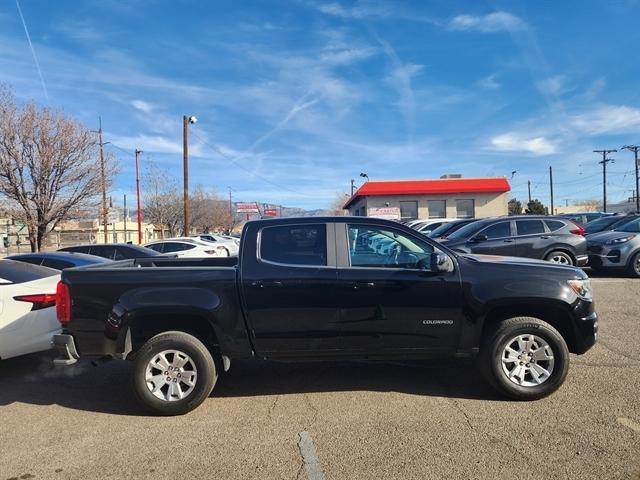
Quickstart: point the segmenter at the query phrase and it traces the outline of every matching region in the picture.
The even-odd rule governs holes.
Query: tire
[[[509,398],[519,400],[535,400],[548,396],[559,388],[566,378],[569,367],[569,353],[566,343],[558,331],[546,322],[532,317],[517,317],[500,322],[484,337],[480,355],[482,370],[489,383],[499,392]],[[518,360],[519,350],[515,355],[506,351],[507,347],[520,345],[516,341],[519,337],[524,341],[534,339],[534,343],[528,347],[529,352],[522,357],[523,363]],[[550,375],[541,374],[544,369]],[[517,362],[510,361],[513,357]],[[548,359],[550,353],[552,360]]]
[[[570,266],[574,266],[575,262],[573,258],[570,254],[563,251],[553,251],[548,254],[545,258],[546,261],[553,263]]]
[[[198,338],[183,332],[171,331],[156,335],[146,342],[136,354],[131,381],[133,393],[137,400],[145,409],[154,414],[168,416],[185,414],[199,406],[210,394],[217,380],[217,371],[213,357],[204,344]]]
[[[637,252],[632,256],[627,269],[629,275],[636,278],[640,277],[640,252]]]

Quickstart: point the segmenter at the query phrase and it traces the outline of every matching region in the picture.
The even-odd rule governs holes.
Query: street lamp
[[[367,174],[363,172],[362,174],[361,172],[359,176],[363,178],[366,178],[368,182],[369,180],[369,176]]]
[[[197,123],[197,118],[194,116],[189,116],[183,115],[183,160],[184,182],[183,191],[184,215],[184,236],[189,236],[190,225],[189,224],[189,193],[188,170],[188,125]]]

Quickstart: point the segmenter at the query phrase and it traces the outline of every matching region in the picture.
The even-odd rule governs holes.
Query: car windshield
[[[454,227],[455,226],[455,222],[453,223],[447,223],[443,224],[429,232],[428,236],[432,238],[437,238]]]
[[[620,232],[625,232],[640,233],[640,217],[638,217],[631,221],[626,223],[620,227],[616,228],[615,231]]]
[[[592,221],[585,225],[584,229],[586,234],[595,233],[605,230],[608,227],[616,223],[621,221],[621,217],[610,216],[612,217],[603,217]]]
[[[481,222],[475,222],[464,226],[447,236],[447,240],[452,240],[468,238],[481,228],[487,225],[487,223]]]

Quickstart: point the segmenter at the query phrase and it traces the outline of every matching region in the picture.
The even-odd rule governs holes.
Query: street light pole
[[[190,226],[189,195],[188,159],[188,132],[189,124],[194,124],[197,122],[197,118],[193,116],[189,116],[183,115],[183,173],[184,177],[183,192],[184,214],[183,222],[184,224],[184,236],[189,236]]]
[[[138,240],[138,244],[142,244],[141,211],[140,188],[139,171],[139,156],[143,151],[136,149],[135,152],[136,181],[137,205],[137,218]]]
[[[640,178],[639,174],[638,153],[640,146],[636,145],[627,145],[622,147],[622,149],[626,149],[634,152],[635,168],[635,194],[636,212],[640,214]]]

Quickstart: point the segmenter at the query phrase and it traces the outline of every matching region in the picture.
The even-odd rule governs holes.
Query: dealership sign
[[[396,220],[401,218],[400,208],[396,207],[383,207],[379,208],[368,208],[367,212],[367,216],[372,217],[387,219]]]
[[[259,209],[257,203],[253,202],[249,202],[251,203],[236,203],[236,211],[239,213],[259,213]]]
[[[264,211],[263,215],[267,217],[276,217],[277,215],[277,209],[275,208],[265,208]]]

